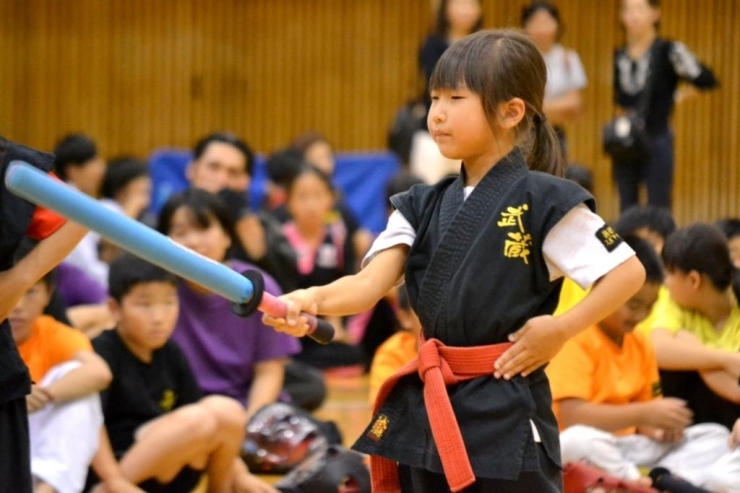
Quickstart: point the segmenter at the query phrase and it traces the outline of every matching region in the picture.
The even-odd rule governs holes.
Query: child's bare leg
[[[227,397],[214,396],[203,399],[196,404],[184,407],[142,426],[136,437],[136,442],[121,460],[120,466],[124,476],[135,485],[151,477],[162,483],[170,482],[184,466],[189,466],[194,469],[207,471],[209,491],[218,493],[230,491],[233,473],[233,463],[240,449],[245,432],[246,416],[243,407],[236,401]]]
[[[206,408],[198,404],[194,404],[179,409],[159,418],[144,426],[136,437],[136,441],[121,460],[120,467],[124,477],[134,484],[153,478],[162,483],[170,482],[184,466],[189,466],[200,471],[205,469],[211,452],[217,447],[217,433],[218,423],[214,415]]]
[[[209,409],[218,422],[218,429],[219,445],[210,456],[207,468],[209,483],[209,491],[215,493],[230,492],[235,471],[234,461],[238,456],[244,438],[247,419],[245,410],[238,402],[232,399],[219,396],[209,396],[198,403]]]

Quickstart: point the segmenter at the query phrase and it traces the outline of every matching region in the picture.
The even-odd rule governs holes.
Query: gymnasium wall
[[[386,129],[398,106],[421,90],[416,69],[417,48],[433,21],[428,0],[0,0],[0,132],[13,139],[48,150],[64,131],[84,131],[97,138],[106,156],[127,153],[145,155],[158,146],[190,146],[198,136],[215,129],[230,129],[242,135],[260,152],[270,152],[304,129],[317,129],[327,134],[340,151],[383,149]],[[722,89],[680,104],[675,117],[677,164],[675,212],[680,223],[739,214],[740,116],[740,2],[733,0],[663,0],[662,34],[682,40],[718,73]],[[562,41],[580,53],[591,83],[585,93],[586,110],[580,122],[569,130],[571,156],[595,170],[600,210],[608,219],[616,214],[616,196],[611,184],[609,164],[600,151],[600,127],[611,115],[611,52],[622,39],[617,16],[618,0],[558,0],[566,29]],[[521,0],[484,0],[486,27],[518,25]]]

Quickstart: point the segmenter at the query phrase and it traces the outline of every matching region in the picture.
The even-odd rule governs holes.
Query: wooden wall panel
[[[430,0],[106,0],[0,0],[0,133],[46,150],[66,131],[85,131],[98,139],[106,156],[127,153],[143,155],[158,146],[190,146],[198,136],[215,129],[229,129],[245,136],[260,152],[271,152],[305,129],[316,129],[326,133],[341,151],[384,148],[386,130],[398,106],[420,90],[416,67],[417,50],[431,24]],[[740,157],[737,140],[740,129],[740,35],[740,2],[733,0],[663,0],[662,34],[682,40],[715,70],[721,81],[721,89],[679,104],[675,116],[677,165],[674,208],[679,222],[714,219],[724,215],[739,215]],[[569,129],[571,156],[594,170],[601,212],[607,217],[616,216],[617,205],[609,164],[600,151],[600,128],[612,116],[611,52],[623,39],[618,20],[618,0],[558,0],[566,28],[562,43],[579,51],[589,78],[583,118]],[[486,27],[517,26],[523,0],[483,0]]]

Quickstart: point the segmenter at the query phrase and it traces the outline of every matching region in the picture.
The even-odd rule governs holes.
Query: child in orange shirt
[[[35,493],[72,493],[80,491],[84,485],[89,464],[98,447],[99,429],[103,421],[98,392],[108,386],[112,377],[106,362],[94,353],[90,341],[79,331],[42,314],[50,300],[54,287],[53,270],[26,291],[11,313],[9,319],[13,338],[34,382],[30,394],[26,396],[30,439],[31,465]],[[34,247],[31,241],[24,240],[15,255],[18,262]]]
[[[370,385],[369,394],[370,403],[374,402],[380,388],[385,381],[397,371],[415,358],[418,354],[419,334],[421,330],[421,323],[411,307],[405,286],[401,286],[398,290],[398,307],[397,316],[402,329],[387,339],[376,351],[371,365],[369,381]]]
[[[555,412],[562,432],[560,437],[563,462],[587,461],[613,475],[628,480],[638,480],[641,476],[640,467],[663,467],[675,472],[694,484],[715,491],[737,492],[740,481],[740,451],[730,452],[728,444],[729,430],[718,424],[708,423],[691,426],[692,414],[683,400],[662,397],[656,357],[649,339],[633,330],[651,312],[663,279],[661,262],[652,246],[644,240],[629,236],[626,240],[646,269],[647,279],[641,290],[613,314],[568,341],[546,370],[551,383]]]

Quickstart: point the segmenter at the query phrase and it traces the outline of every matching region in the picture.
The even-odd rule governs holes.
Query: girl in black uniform
[[[427,123],[443,156],[463,161],[462,173],[433,185],[418,185],[391,199],[396,210],[366,257],[364,270],[324,286],[298,291],[285,296],[291,306],[286,319],[263,318],[278,330],[301,337],[308,329],[299,311],[342,316],[368,309],[398,281],[404,279],[412,306],[424,327],[419,357],[388,380],[379,393],[372,422],[354,448],[371,455],[374,492],[559,492],[562,488],[557,424],[551,410],[551,395],[543,367],[568,338],[612,312],[638,290],[644,280],[644,269],[626,244],[593,211],[594,199],[577,184],[555,176],[562,173],[557,138],[541,112],[547,72],[543,58],[530,40],[516,31],[478,31],[452,45],[440,59],[430,82],[432,104]],[[564,274],[585,288],[602,279],[582,302],[561,316],[552,317]]]
[[[5,177],[9,164],[14,160],[21,160],[48,174],[52,169],[54,157],[50,154],[40,152],[0,138],[0,491],[27,493],[32,491],[26,397],[30,393],[31,381],[27,369],[18,353],[7,318],[24,293],[71,252],[87,231],[75,223],[67,223],[64,218],[12,194],[5,186]],[[42,241],[23,259],[13,266],[13,254],[25,235]]]

